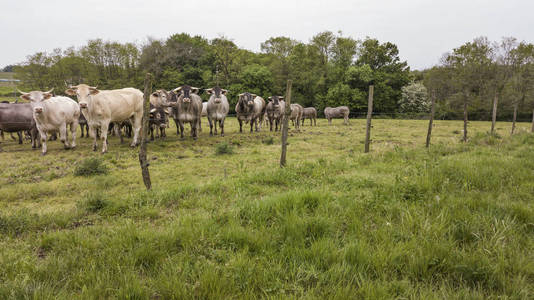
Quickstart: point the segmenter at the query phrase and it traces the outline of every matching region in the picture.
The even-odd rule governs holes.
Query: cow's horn
[[[53,93],[51,92],[55,89],[53,88],[51,89],[50,90],[45,92],[46,93],[51,94],[49,93]]]
[[[29,94],[27,93],[22,91],[17,88],[17,91],[21,94]]]

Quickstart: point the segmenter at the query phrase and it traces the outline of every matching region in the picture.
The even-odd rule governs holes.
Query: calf
[[[207,93],[211,95],[207,103],[207,115],[210,128],[210,135],[214,134],[213,133],[213,125],[215,125],[215,135],[217,135],[217,123],[218,121],[221,131],[221,136],[224,136],[224,122],[227,115],[229,111],[229,104],[226,95],[228,91],[217,86],[206,90]]]
[[[35,121],[33,117],[32,106],[30,103],[0,103],[0,129],[2,133],[6,132],[11,133],[16,132],[19,137],[19,144],[23,144],[21,132],[29,131],[30,133],[32,144],[32,148],[38,148],[38,132]]]
[[[21,98],[25,100],[31,101],[31,105],[33,110],[33,117],[40,135],[42,146],[42,153],[44,156],[47,152],[47,134],[54,132],[59,132],[61,142],[63,142],[65,149],[76,148],[76,132],[78,125],[78,121],[80,114],[80,109],[77,103],[73,100],[67,97],[61,96],[53,96],[50,89],[48,92],[34,91],[27,93],[21,92]],[[67,127],[69,125],[71,133],[71,144],[68,140]]]
[[[253,132],[253,128],[254,124],[257,132],[261,130],[261,121],[262,123],[266,107],[264,99],[254,94],[248,93],[250,92],[246,92],[239,95],[238,102],[235,109],[237,118],[239,122],[240,128],[240,132],[242,132],[242,126],[243,122],[247,123],[250,122],[250,132]]]
[[[317,110],[313,107],[308,107],[303,109],[303,113],[301,121],[303,126],[304,124],[305,119],[309,118],[310,120],[310,126],[316,125]]]
[[[272,96],[268,98],[270,100],[266,108],[266,113],[269,120],[270,127],[270,131],[273,131],[273,123],[275,123],[275,131],[278,131],[278,127],[280,124],[280,130],[281,128],[281,124],[282,120],[285,110],[285,101],[283,101],[284,97],[280,96]]]
[[[349,115],[350,111],[348,107],[346,106],[342,106],[333,108],[327,106],[324,110],[325,118],[328,119],[329,126],[331,123],[332,118],[344,118],[344,124],[348,126]]]
[[[150,109],[149,118],[149,127],[151,138],[151,140],[154,140],[154,131],[156,131],[156,137],[166,137],[165,130],[167,126],[167,117],[168,111],[163,107],[156,108],[151,105]],[[159,134],[158,132],[159,129]]]
[[[95,152],[97,148],[96,135],[96,129],[100,128],[102,143],[102,153],[107,152],[107,139],[109,124],[112,122],[121,122],[129,119],[133,127],[133,139],[131,144],[132,148],[139,144],[139,134],[141,129],[143,113],[143,94],[140,90],[132,88],[126,88],[115,90],[99,90],[95,87],[92,87],[85,84],[81,84],[76,86],[72,86],[65,91],[68,95],[76,95],[82,112],[87,120],[89,127],[89,132],[93,139],[93,149]]]
[[[202,107],[202,101],[198,93],[199,89],[188,85],[184,85],[177,88],[172,91],[173,99],[170,104],[166,105],[174,106],[175,110],[174,114],[176,117],[178,122],[177,126],[179,126],[180,137],[183,138],[184,128],[184,123],[190,123],[191,129],[191,136],[196,140],[198,136],[198,127],[201,119]]]
[[[290,120],[292,120],[295,127],[299,132],[300,130],[300,124],[303,113],[303,107],[299,104],[295,103],[294,105],[293,102],[290,106],[291,112],[290,116]]]

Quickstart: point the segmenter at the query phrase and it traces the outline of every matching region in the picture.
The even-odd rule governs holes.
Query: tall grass
[[[400,145],[377,141],[371,154],[362,154],[358,140],[357,126],[333,128],[323,125],[292,137],[287,168],[276,168],[279,148],[261,143],[272,133],[231,135],[224,142],[234,141],[240,155],[212,155],[216,139],[170,143],[165,149],[152,148],[151,170],[154,184],[153,191],[143,191],[135,151],[124,147],[99,158],[108,168],[107,176],[72,176],[71,152],[64,153],[66,175],[40,184],[30,197],[19,197],[10,186],[1,187],[10,197],[0,200],[3,210],[0,214],[0,298],[266,298],[413,299],[485,299],[490,298],[529,299],[534,292],[534,154],[532,150],[534,136],[524,133],[512,137],[477,134],[467,143],[458,143],[449,126],[443,130],[446,135],[428,150],[422,146],[410,146],[414,122],[391,120],[408,132]],[[14,187],[26,187],[34,174],[11,171],[21,177],[13,179]],[[19,158],[20,169],[34,165],[34,160]],[[346,129],[343,139],[332,133]],[[376,128],[385,128],[387,123],[376,122]],[[41,186],[53,186],[53,194]],[[80,151],[84,159],[92,153]]]

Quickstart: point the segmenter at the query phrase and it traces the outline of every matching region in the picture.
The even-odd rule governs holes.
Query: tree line
[[[255,52],[240,48],[231,39],[220,37],[209,40],[201,36],[192,36],[185,33],[175,34],[163,40],[151,39],[140,45],[107,41],[101,39],[91,40],[81,48],[56,49],[50,53],[40,52],[30,55],[24,63],[15,66],[16,77],[22,80],[23,88],[45,90],[53,87],[60,93],[70,84],[86,83],[104,89],[120,88],[128,86],[142,88],[144,73],[149,72],[154,75],[155,88],[171,89],[184,84],[205,88],[219,85],[229,90],[229,101],[234,105],[238,94],[247,91],[266,97],[273,95],[284,95],[286,79],[293,79],[293,100],[305,106],[316,106],[320,111],[327,106],[348,105],[354,111],[366,111],[368,86],[371,82],[376,86],[375,103],[376,111],[396,111],[402,95],[401,89],[413,79],[408,63],[400,60],[398,46],[389,42],[381,42],[373,38],[357,39],[326,31],[313,36],[308,42],[302,42],[286,37],[273,37],[261,43],[261,52]]]
[[[497,102],[497,119],[528,119],[534,106],[532,86],[534,79],[534,45],[510,37],[494,42],[485,37],[476,38],[444,54],[437,66],[421,71],[411,71],[407,62],[400,59],[398,46],[390,42],[381,42],[373,38],[357,39],[328,31],[317,34],[304,43],[284,36],[270,38],[262,43],[260,53],[238,47],[230,38],[220,37],[209,40],[201,36],[192,36],[186,33],[174,34],[165,39],[149,39],[142,44],[121,43],[96,39],[79,48],[56,49],[50,53],[39,52],[29,56],[25,62],[10,68],[22,82],[24,88],[46,90],[52,87],[61,93],[70,84],[86,83],[104,89],[122,88],[128,86],[142,88],[145,72],[154,74],[155,88],[171,89],[184,84],[205,88],[219,85],[229,90],[229,100],[233,109],[239,93],[248,91],[265,97],[284,94],[287,78],[293,81],[293,101],[306,106],[315,106],[321,112],[325,106],[349,106],[352,112],[364,113],[367,108],[368,85],[375,85],[374,113],[399,113],[404,117],[425,115],[430,109],[430,94],[434,93],[437,99],[436,119],[463,119],[465,113],[472,120],[491,120],[493,103]]]

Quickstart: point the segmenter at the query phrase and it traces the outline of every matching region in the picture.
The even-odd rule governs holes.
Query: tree
[[[446,55],[444,63],[452,69],[454,75],[452,78],[457,90],[461,94],[461,98],[463,103],[464,127],[463,141],[467,142],[468,105],[473,96],[480,97],[481,91],[491,69],[492,59],[491,60],[493,48],[486,37],[480,37],[457,48],[453,49],[453,52]]]
[[[421,83],[414,82],[402,88],[402,97],[399,103],[399,111],[405,113],[417,113],[428,112],[430,108],[430,103],[428,97],[428,92],[425,86]]]

